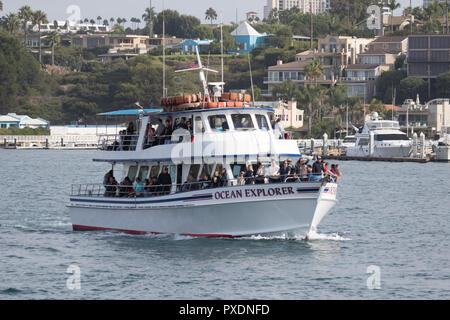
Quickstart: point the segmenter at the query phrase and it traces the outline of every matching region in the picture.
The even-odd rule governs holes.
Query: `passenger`
[[[210,186],[211,180],[208,174],[205,173],[201,175],[200,180],[201,184],[200,185],[201,189],[206,189],[210,188]]]
[[[323,177],[323,166],[322,161],[320,156],[318,156],[317,159],[317,161],[313,164],[312,169],[312,173],[310,177],[310,180],[317,181],[322,179]]]
[[[151,197],[159,195],[158,194],[158,178],[154,176],[150,179],[150,183],[148,187],[147,188],[148,195]]]
[[[237,181],[237,185],[241,186],[245,185],[245,181],[244,174],[245,176],[245,171],[242,171],[241,170],[240,175]]]
[[[280,176],[279,172],[280,168],[276,162],[275,160],[272,160],[271,164],[265,171],[265,175],[269,177],[269,182],[271,183],[275,183],[280,181]]]
[[[187,129],[189,132],[192,137],[193,132],[192,123],[192,122],[193,121],[189,120],[187,122]]]
[[[275,137],[279,139],[284,139],[285,133],[286,133],[281,123],[281,118],[278,118],[275,123],[274,129],[275,133]]]
[[[144,182],[144,196],[147,197],[151,196],[150,193],[150,189],[152,185],[152,181],[149,179],[145,179]]]
[[[189,174],[186,181],[182,187],[182,192],[193,191],[198,190],[199,188],[199,184],[191,174]]]
[[[284,163],[283,164],[279,171],[279,173],[281,177],[281,181],[283,182],[291,175],[291,171],[292,169],[289,165],[288,161],[286,160],[282,162]]]
[[[313,170],[311,165],[307,165],[307,171],[308,177],[308,181],[312,180],[311,179],[312,172]]]
[[[222,168],[220,176],[220,187],[224,187],[228,185],[228,177],[226,168]]]
[[[134,193],[134,192],[131,180],[130,181],[129,177],[125,177],[123,181],[120,183],[119,192],[119,196],[122,197],[126,197]]]
[[[129,151],[127,150],[132,150],[134,146],[132,145],[132,141],[134,137],[135,133],[135,130],[133,121],[130,121],[126,130],[126,134],[124,137],[124,150]]]
[[[163,138],[165,131],[165,127],[163,123],[162,119],[158,119],[158,126],[156,130],[157,145],[158,143],[159,145],[164,143],[164,136]]]
[[[339,164],[335,164],[334,173],[336,177],[336,183],[339,182],[340,178],[342,175],[342,173],[340,171],[340,166]]]
[[[330,164],[327,162],[326,164],[325,162],[323,169],[324,167],[324,176],[328,181],[335,182],[336,178],[336,176],[332,171],[331,173],[331,169],[329,169]]]
[[[264,165],[260,162],[257,163],[257,168],[255,176],[255,184],[265,184],[266,180],[265,175],[265,170]]]
[[[187,130],[188,128],[187,124],[186,123],[186,118],[184,117],[183,116],[180,120],[180,121],[177,125],[175,129],[183,129]]]
[[[112,176],[110,176],[107,183],[105,193],[105,197],[114,197],[116,196],[117,188],[117,183],[116,179]]]
[[[220,185],[220,176],[219,171],[216,170],[214,173],[214,175],[212,179],[212,187],[214,188],[218,188]]]
[[[247,170],[244,175],[245,180],[245,184],[247,185],[255,183],[254,182],[254,172],[253,167],[252,165],[248,165]]]
[[[295,168],[295,172],[298,177],[299,177],[300,181],[308,181],[308,170],[304,159],[300,158],[297,163]]]
[[[158,185],[162,186],[161,187],[161,191],[162,195],[165,195],[170,194],[171,187],[172,183],[172,180],[167,167],[165,167],[161,173],[158,178]]]
[[[110,178],[111,177],[113,177],[113,170],[111,170],[104,175],[103,184],[106,189],[107,184],[108,185]]]
[[[166,144],[170,144],[173,132],[172,126],[170,121],[168,118],[165,123],[166,123],[165,127],[164,136],[164,143]]]
[[[141,179],[138,177],[134,185],[133,192],[134,190],[133,195],[137,197],[143,197],[144,195],[144,184],[143,184]]]

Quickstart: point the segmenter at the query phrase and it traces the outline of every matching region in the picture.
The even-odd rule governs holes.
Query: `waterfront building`
[[[408,36],[382,36],[377,38],[368,44],[369,51],[372,50],[372,51],[383,50],[394,52],[394,51],[402,53],[402,54],[406,54],[408,50]]]
[[[346,76],[342,78],[338,84],[348,86],[347,97],[353,97],[357,96],[365,103],[369,103],[372,98],[377,94],[377,81],[379,77],[383,71],[389,70],[389,67],[385,65],[373,64],[356,64],[347,66],[345,70]]]
[[[149,36],[137,35],[128,35],[106,34],[81,34],[72,36],[71,40],[73,45],[79,46],[85,48],[107,47],[114,48],[118,50],[141,50],[139,49],[147,50],[149,46]]]
[[[197,39],[187,39],[182,42],[182,50],[183,54],[195,54],[196,52],[196,47],[198,47],[200,53],[207,53],[209,49],[209,47],[214,40],[204,39],[203,40]]]
[[[243,21],[231,34],[237,43],[238,44],[238,48],[237,52],[241,54],[250,52],[256,47],[265,45],[265,38],[267,37],[266,33],[262,34],[258,32],[246,21]]]
[[[40,29],[42,33],[55,31],[62,34],[67,33],[77,33],[78,31],[93,32],[109,32],[111,27],[99,24],[77,23],[69,21],[54,21],[45,24],[41,24]],[[34,25],[32,29],[35,33],[39,31],[38,25]]]
[[[281,119],[281,123],[284,128],[290,128],[294,130],[301,129],[304,125],[304,110],[298,109],[296,101],[291,101],[285,102],[280,100],[278,101],[271,101],[255,102],[255,105],[261,105],[273,108],[273,115],[270,115],[270,120],[273,121],[277,119]]]
[[[43,119],[39,118],[34,119],[26,115],[18,115],[14,113],[9,113],[6,115],[0,115],[0,128],[4,129],[11,128],[45,128],[49,127],[49,122]]]
[[[308,13],[312,12],[314,14],[322,14],[327,10],[331,8],[331,0],[267,0],[267,4],[264,8],[264,19],[268,19],[271,11],[275,9],[279,11],[288,10],[293,8],[297,8],[303,13]]]

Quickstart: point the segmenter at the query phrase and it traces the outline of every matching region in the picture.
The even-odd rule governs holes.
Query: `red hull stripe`
[[[141,231],[131,230],[119,229],[111,228],[93,227],[89,226],[73,225],[73,230],[76,231],[114,231],[137,235],[154,234],[154,235],[163,234],[165,234],[161,232],[151,232]],[[218,238],[238,238],[241,236],[237,236],[218,234],[188,234],[184,233],[180,235],[187,236],[197,237]]]

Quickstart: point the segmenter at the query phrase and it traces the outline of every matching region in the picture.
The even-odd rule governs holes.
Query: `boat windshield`
[[[409,140],[406,134],[380,134],[375,136],[375,140],[378,141],[394,141],[405,140]]]
[[[346,137],[345,139],[344,137],[343,143],[355,143],[356,141],[356,137]]]

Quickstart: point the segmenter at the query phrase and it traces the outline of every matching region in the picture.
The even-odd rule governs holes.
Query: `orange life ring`
[[[229,108],[233,108],[235,106],[235,102],[231,101],[227,101],[229,102],[226,102],[226,106]]]
[[[238,94],[236,93],[230,93],[230,100],[235,101],[237,100],[238,96]]]
[[[216,102],[208,102],[207,104],[207,108],[211,109],[216,108],[218,107],[218,103]]]
[[[223,100],[229,100],[230,98],[230,93],[223,93],[221,97]]]
[[[251,101],[251,95],[249,94],[245,94],[244,100],[246,103],[250,103]]]
[[[226,102],[218,102],[218,107],[221,108],[225,108],[227,104]]]
[[[240,101],[236,102],[235,101],[235,106],[236,108],[240,108],[244,106],[244,102]]]

